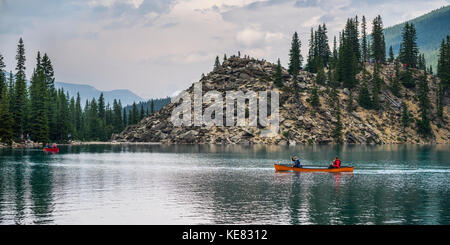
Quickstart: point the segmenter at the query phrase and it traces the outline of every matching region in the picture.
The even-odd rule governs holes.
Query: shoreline
[[[72,146],[95,145],[244,145],[242,146],[251,145],[271,145],[269,144],[208,144],[204,143],[200,144],[186,144],[188,143],[180,144],[181,143],[176,144],[172,143],[152,142],[128,142],[106,141],[107,142],[101,141],[90,141],[84,142],[76,141],[69,144],[56,144],[59,146]],[[15,143],[10,146],[0,143],[0,149],[28,149],[43,148],[42,143],[35,143],[24,143],[23,144]],[[390,144],[339,144],[342,145],[374,145],[372,146],[379,145],[450,145],[446,143],[417,143],[413,144],[409,143],[392,143]],[[297,144],[291,145],[287,144],[283,146],[310,145],[339,145],[337,144]],[[277,143],[273,145],[278,145]]]

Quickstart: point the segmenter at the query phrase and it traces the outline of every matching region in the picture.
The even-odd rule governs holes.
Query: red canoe
[[[301,168],[296,168],[289,166],[284,165],[274,164],[275,170],[278,171],[285,171],[304,172],[353,172],[354,167],[352,166],[343,166],[340,168],[332,168],[330,169],[326,167],[305,166]]]
[[[45,152],[58,153],[59,152],[59,148],[44,148],[43,151]]]

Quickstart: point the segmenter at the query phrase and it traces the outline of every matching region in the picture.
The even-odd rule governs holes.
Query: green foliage
[[[401,123],[404,128],[408,127],[411,121],[411,116],[409,111],[408,110],[406,103],[403,101],[402,100],[401,107],[401,111],[402,109],[401,116]]]
[[[8,91],[6,86],[3,86],[1,93],[0,100],[0,142],[8,144],[11,144],[13,139],[13,126],[14,122],[12,113],[10,111],[9,96],[7,95]]]
[[[386,48],[385,39],[383,31],[383,25],[382,21],[381,16],[377,16],[372,22],[373,26],[372,31],[372,43],[371,47],[372,57],[377,63],[382,63],[384,64],[386,60]]]
[[[444,95],[447,95],[448,88],[450,87],[450,35],[447,35],[445,40],[443,39],[439,50],[438,71],[438,77],[440,78]]]
[[[0,53],[0,100],[2,95],[1,95],[3,88],[7,86],[6,75],[6,71],[3,69],[6,67],[3,60],[3,57]]]
[[[380,108],[380,101],[379,94],[381,89],[382,81],[379,75],[379,65],[375,64],[374,67],[374,71],[372,83],[372,109],[379,110]]]
[[[419,133],[425,136],[430,136],[432,133],[429,116],[428,114],[431,108],[431,106],[428,95],[429,91],[428,83],[426,77],[426,75],[423,75],[420,80],[419,83],[418,92],[417,90],[417,95],[419,102],[419,110],[421,119],[417,121],[418,133]]]
[[[274,85],[279,88],[283,87],[282,69],[280,62],[280,59],[278,59],[277,66],[274,76]]]
[[[368,61],[369,56],[369,52],[368,45],[366,29],[367,29],[367,25],[365,16],[362,17],[362,22],[361,26],[362,30],[362,41],[361,45],[362,57],[362,61],[364,62]]]
[[[318,93],[318,89],[316,85],[314,84],[313,88],[311,89],[310,94],[309,101],[311,105],[315,108],[321,107],[320,106],[320,101]]]
[[[357,82],[355,77],[359,70],[358,66],[360,57],[359,48],[359,43],[357,34],[358,24],[357,19],[348,19],[344,30],[341,35],[341,44],[339,50],[339,54],[337,70],[338,80],[342,82],[344,87],[348,88],[352,88],[356,86]]]
[[[16,57],[17,61],[15,79],[10,71],[9,83],[3,82],[0,85],[2,89],[0,96],[0,141],[7,143],[14,141],[23,141],[27,134],[34,142],[66,142],[70,139],[83,140],[108,140],[112,133],[120,133],[125,125],[122,115],[122,106],[120,101],[115,103],[113,108],[106,104],[102,93],[98,100],[86,101],[84,111],[81,107],[80,94],[75,99],[61,89],[57,91],[54,86],[54,73],[51,61],[46,53],[42,58],[39,51],[36,60],[36,67],[32,73],[29,89],[26,85],[25,70],[25,48],[22,40],[20,38]],[[0,79],[4,75],[2,59],[0,55]]]
[[[49,139],[48,110],[47,101],[48,103],[48,95],[47,84],[46,84],[44,71],[41,65],[40,54],[38,51],[37,63],[36,68],[31,80],[31,85],[29,89],[31,110],[30,111],[30,119],[29,123],[30,127],[28,131],[33,141],[38,142],[47,143]]]
[[[25,60],[26,62],[24,44],[22,38],[20,38],[17,50],[16,58],[17,62],[16,69],[16,75],[15,73],[16,80],[15,82],[13,100],[11,101],[12,105],[12,109],[14,120],[14,128],[15,138],[19,139],[23,137],[25,132],[26,122],[27,116],[26,118],[28,100],[27,91],[25,69]]]
[[[307,63],[306,68],[309,72],[316,73],[320,67],[326,67],[331,64],[332,61],[336,62],[337,61],[332,59],[338,57],[336,52],[336,57],[332,57],[332,54],[328,43],[327,28],[325,24],[323,24],[318,26],[317,31],[315,31],[312,27],[311,32],[311,36],[309,42],[309,49]],[[329,60],[331,56],[332,60]]]
[[[450,26],[450,6],[446,6],[409,21],[407,22],[414,24],[417,34],[417,44],[419,49],[423,53],[428,64],[432,66],[435,71],[437,67],[439,53],[438,51],[441,40],[447,35],[449,34],[448,26]],[[393,47],[395,55],[399,53],[399,49],[402,38],[401,34],[404,27],[405,23],[403,23],[387,28],[384,30],[387,47],[391,45]]]
[[[301,47],[301,43],[298,37],[298,35],[296,31],[293,35],[291,44],[291,48],[289,54],[289,61],[288,72],[293,76],[297,76],[301,68],[303,59],[300,51]]]
[[[401,89],[400,80],[400,66],[398,62],[396,62],[395,65],[395,76],[391,81],[391,90],[394,95],[398,97],[401,97],[401,92],[400,94]]]
[[[414,81],[412,70],[409,68],[408,67],[405,71],[400,73],[400,79],[402,84],[407,88],[414,88],[416,84],[415,83],[415,79]]]
[[[392,46],[390,46],[389,51],[389,60],[387,60],[391,63],[394,62],[394,55]]]
[[[326,78],[324,68],[322,66],[318,66],[318,70],[316,78],[316,83],[321,85],[325,85]]]
[[[367,84],[364,80],[361,86],[358,97],[358,102],[360,106],[366,109],[371,109],[372,107],[372,102],[369,91],[367,87]]]
[[[336,122],[334,123],[334,127],[332,132],[332,136],[335,142],[338,143],[342,143],[342,133],[343,127],[341,119],[341,115],[340,111],[339,102],[337,103],[337,107],[335,111],[336,117]]]
[[[219,69],[221,65],[220,62],[219,58],[217,55],[215,61],[214,66],[214,70],[215,70]]]
[[[416,30],[413,23],[409,24],[407,21],[402,31],[402,42],[400,43],[399,60],[409,68],[412,67],[417,67],[418,56],[419,52],[417,44],[417,39]]]

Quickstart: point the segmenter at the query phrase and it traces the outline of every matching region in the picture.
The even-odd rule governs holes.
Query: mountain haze
[[[130,105],[134,102],[138,103],[138,102],[146,100],[135,94],[129,90],[125,89],[107,91],[103,91],[99,90],[92,86],[88,85],[78,84],[59,82],[55,82],[55,86],[57,89],[62,88],[72,96],[76,97],[77,93],[80,93],[81,102],[84,106],[85,101],[94,98],[98,99],[101,93],[104,95],[105,103],[113,104],[114,99],[120,100],[123,106]]]

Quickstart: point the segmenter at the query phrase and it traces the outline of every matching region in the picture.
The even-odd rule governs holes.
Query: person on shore
[[[329,165],[329,168],[340,168],[341,166],[341,160],[336,156],[332,164]]]
[[[303,167],[301,165],[301,163],[298,157],[296,156],[295,156],[290,160],[292,160],[294,165],[292,166],[295,168],[299,168]]]

